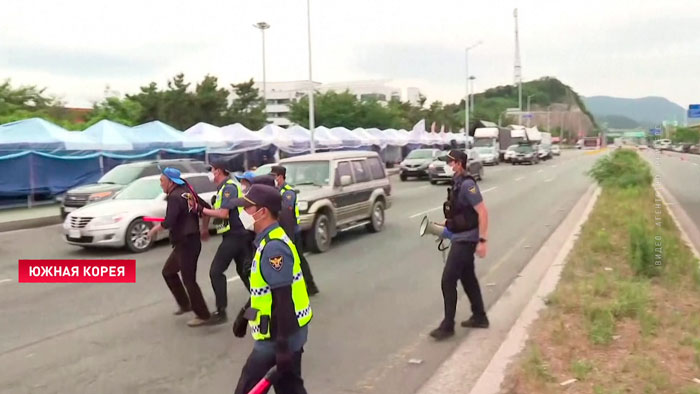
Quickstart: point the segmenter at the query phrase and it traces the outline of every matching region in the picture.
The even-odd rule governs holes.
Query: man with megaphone
[[[429,334],[438,341],[454,335],[455,318],[457,299],[457,281],[461,282],[471,304],[472,316],[461,323],[461,327],[476,328],[488,328],[489,322],[485,311],[481,292],[475,270],[474,253],[483,259],[486,255],[487,249],[488,213],[478,186],[474,178],[466,172],[468,155],[463,150],[450,150],[446,158],[447,164],[453,169],[454,173],[452,188],[448,188],[448,197],[443,206],[446,221],[443,236],[450,237],[451,245],[443,272],[441,284],[444,301],[445,316],[439,327]]]

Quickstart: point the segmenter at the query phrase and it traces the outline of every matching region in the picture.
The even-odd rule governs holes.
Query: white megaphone
[[[444,226],[434,222],[430,221],[427,216],[424,216],[421,222],[419,229],[419,235],[422,237],[426,235],[426,234],[430,234],[440,238],[444,237],[443,236]]]

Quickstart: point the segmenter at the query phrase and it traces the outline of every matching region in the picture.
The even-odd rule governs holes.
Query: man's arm
[[[179,199],[181,199],[180,196],[168,196],[167,201],[166,215],[163,222],[161,222],[161,227],[165,229],[171,229],[172,227],[177,221],[179,217],[182,213],[182,205],[183,205]],[[184,200],[181,201],[184,202]]]
[[[226,185],[223,190],[222,197],[221,208],[217,209],[212,209],[208,207],[202,209],[202,214],[206,216],[222,219],[228,219],[230,215],[230,209],[234,209],[236,207],[231,203],[237,196],[238,189],[237,189],[236,185]]]
[[[485,204],[483,201],[473,207],[478,214],[479,226],[479,234],[481,238],[488,239],[488,212]]]
[[[279,221],[280,225],[284,230],[288,237],[293,239],[295,234],[296,224],[295,208],[296,198],[297,197],[295,192],[291,190],[284,192],[282,196],[281,212],[280,210]]]

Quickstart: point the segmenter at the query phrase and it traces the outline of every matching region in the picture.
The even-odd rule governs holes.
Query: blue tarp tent
[[[156,149],[179,149],[186,148],[184,139],[182,133],[168,125],[158,121],[154,121],[131,128],[128,134],[135,149],[141,149],[145,150]]]
[[[78,132],[70,132],[56,125],[39,118],[33,118],[5,124],[0,127],[0,151],[20,151],[35,150],[48,152],[55,151],[74,151],[97,150],[100,148],[98,143],[94,140]]]
[[[131,129],[129,127],[119,123],[106,120],[102,120],[86,129],[82,134],[100,143],[99,144],[99,149],[103,151],[129,151],[134,149],[134,146],[130,140],[130,133]]]

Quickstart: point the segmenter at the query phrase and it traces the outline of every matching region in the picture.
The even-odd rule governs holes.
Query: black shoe
[[[211,318],[207,321],[207,325],[216,325],[226,323],[228,320],[227,315],[225,311],[217,311],[211,314]]]
[[[319,293],[319,289],[317,288],[315,284],[311,284],[313,285],[309,285],[307,289],[307,292],[310,297],[315,295]]]
[[[178,316],[192,311],[192,309],[190,308],[181,308],[179,309],[172,314]]]
[[[441,327],[439,327],[430,332],[430,336],[439,341],[442,340],[446,339],[454,335],[454,329],[448,329]]]
[[[460,326],[467,328],[488,328],[489,326],[489,321],[488,319],[485,315],[481,316],[477,316],[473,315],[467,320],[462,322]]]

